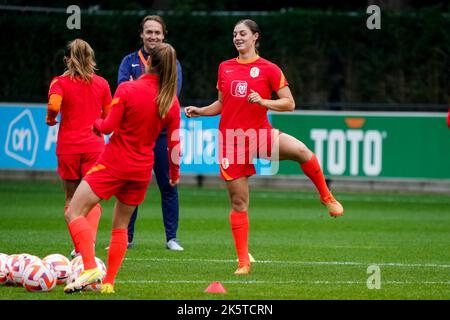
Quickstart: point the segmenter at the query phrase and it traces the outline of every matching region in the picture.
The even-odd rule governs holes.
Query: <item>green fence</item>
[[[313,112],[299,112],[294,114],[272,114],[272,122],[274,126],[284,132],[294,136],[303,141],[317,156],[326,175],[333,177],[397,178],[416,179],[429,179],[450,180],[450,130],[446,124],[446,113],[375,113]],[[299,174],[300,170],[297,164],[290,162],[281,162],[279,174]]]
[[[249,17],[257,21],[262,30],[260,51],[261,55],[279,65],[288,80],[297,104],[335,102],[354,103],[358,102],[381,103],[447,104],[450,98],[448,87],[450,76],[450,18],[439,11],[428,9],[415,12],[392,13],[383,12],[381,30],[368,30],[365,23],[369,15],[362,11],[352,15],[348,13],[310,10],[290,10]],[[144,15],[156,12],[136,12],[132,14],[117,12],[106,14],[82,12],[80,30],[68,30],[65,23],[70,15],[63,13],[8,12],[0,10],[0,36],[2,43],[0,54],[0,101],[40,102],[46,99],[49,84],[53,76],[63,72],[63,47],[67,41],[79,37],[88,41],[95,50],[99,73],[108,80],[113,90],[116,86],[118,68],[122,58],[140,46],[139,23]],[[199,99],[214,100],[217,96],[216,83],[218,66],[221,61],[235,57],[237,53],[232,43],[232,30],[237,21],[250,16],[244,12],[219,15],[209,11],[201,15],[186,12],[162,13],[169,29],[167,41],[174,45],[183,68],[183,84],[181,99],[182,104]]]

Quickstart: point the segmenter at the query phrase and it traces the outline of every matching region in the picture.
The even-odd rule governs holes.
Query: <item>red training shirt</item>
[[[251,128],[256,129],[270,127],[267,115],[268,109],[256,103],[250,104],[247,99],[252,90],[258,92],[263,99],[271,99],[272,92],[277,91],[283,87],[288,85],[288,83],[279,67],[273,63],[258,56],[254,59],[243,61],[238,58],[231,59],[223,62],[219,65],[217,88],[222,94],[222,108],[219,129],[224,134],[226,129],[241,129],[246,130]]]
[[[161,119],[156,102],[158,91],[158,83],[159,77],[156,75],[144,74],[138,80],[124,82],[119,85],[114,96],[110,113],[106,119],[99,119],[95,121],[94,128],[102,133],[107,134],[114,132],[104,151],[100,156],[98,162],[108,168],[118,179],[144,181],[150,180],[154,161],[154,155],[153,151],[155,143],[162,129],[167,126],[167,131],[169,159],[169,170],[171,181],[179,179],[179,141],[180,107],[177,97],[175,95],[173,103],[165,117]]]
[[[54,118],[61,111],[61,117],[57,141],[56,154],[72,154],[102,152],[105,144],[103,138],[96,135],[92,132],[92,126],[95,120],[102,116],[104,117],[108,111],[109,106],[111,102],[111,94],[108,82],[103,78],[94,74],[90,83],[77,78],[72,80],[69,76],[58,76],[53,79],[49,87],[48,97],[54,94],[59,95],[62,99],[60,110],[52,110]]]

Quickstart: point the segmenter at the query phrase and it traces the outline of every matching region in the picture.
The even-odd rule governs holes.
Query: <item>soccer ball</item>
[[[17,258],[12,264],[9,270],[9,280],[14,284],[22,286],[23,284],[23,274],[25,270],[28,265],[34,262],[40,262],[40,258],[37,258],[39,257],[28,254],[20,254]]]
[[[67,279],[66,284],[69,284],[73,282],[80,276],[84,269],[82,261],[81,263],[77,263],[74,269],[72,269],[70,274],[68,278]]]
[[[101,272],[105,275],[106,275],[106,273],[107,269],[105,264],[100,258],[96,257],[95,256],[96,263]]]
[[[10,277],[10,272],[12,268],[12,265],[16,263],[19,260],[23,258],[18,254],[11,254],[13,255],[9,255],[6,260],[6,269],[7,279],[6,284],[9,285],[14,285],[15,283]]]
[[[58,285],[66,283],[67,280],[71,272],[71,270],[70,261],[64,256],[60,254],[52,254],[48,255],[44,258],[42,260],[50,265],[53,270],[57,275],[57,283]]]
[[[70,268],[72,272],[77,268],[79,264],[83,264],[83,261],[81,256],[81,255],[74,258],[70,261]]]
[[[81,256],[75,258],[71,261],[71,265],[73,268],[70,275],[67,280],[67,284],[71,283],[77,279],[84,270],[84,265]],[[95,256],[95,260],[98,268],[99,268],[103,275],[107,274],[106,273],[106,267],[104,263],[100,258],[96,257]],[[84,288],[85,291],[99,291],[100,287],[97,283],[93,283]]]
[[[8,255],[1,253],[0,254],[0,285],[6,284],[8,277],[9,270],[7,267],[7,263]]]
[[[23,273],[23,285],[25,289],[31,292],[47,292],[52,290],[56,285],[57,281],[57,277],[55,273],[51,268],[50,264],[43,262],[37,261],[28,265]]]

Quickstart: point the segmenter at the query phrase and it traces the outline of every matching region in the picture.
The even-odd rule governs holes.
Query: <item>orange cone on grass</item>
[[[225,294],[227,292],[225,288],[223,286],[219,281],[214,281],[206,288],[204,292],[207,293],[223,293]]]

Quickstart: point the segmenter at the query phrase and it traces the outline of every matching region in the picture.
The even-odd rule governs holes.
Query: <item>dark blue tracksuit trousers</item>
[[[164,129],[159,136],[154,147],[154,165],[153,169],[161,195],[162,209],[163,220],[165,229],[166,241],[167,241],[176,237],[178,226],[179,211],[178,194],[177,188],[171,187],[169,183],[169,161],[168,156],[167,133],[166,129]],[[137,206],[130,220],[128,228],[128,242],[133,242],[135,222],[138,212],[138,208]]]

